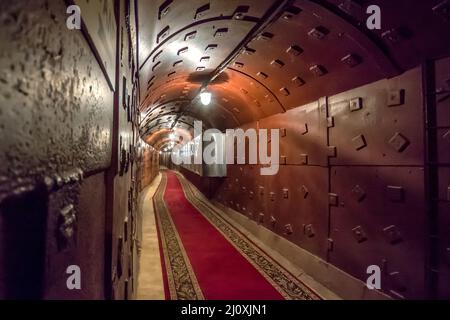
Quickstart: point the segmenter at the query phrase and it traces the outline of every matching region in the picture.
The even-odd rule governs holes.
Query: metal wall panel
[[[437,297],[440,299],[450,299],[450,260],[450,155],[450,58],[445,58],[435,62],[434,68],[435,76],[435,89],[433,93],[435,98],[436,114],[436,124],[437,128],[430,128],[431,133],[435,133],[436,139],[435,143],[437,155],[437,163],[433,163],[432,170],[436,170],[438,178],[437,184],[438,192],[433,201],[437,201],[436,225],[437,229],[436,234],[433,234],[437,240],[438,247],[435,255],[437,259],[437,263],[435,275],[437,275]]]
[[[439,232],[438,237],[439,241],[438,256],[439,254],[438,277],[439,280],[438,285],[438,299],[450,299],[450,285],[449,287],[450,279],[450,200],[440,202],[438,207],[439,213]]]
[[[107,176],[107,207],[106,232],[108,236],[106,253],[107,259],[106,290],[107,298],[122,300],[133,299],[136,292],[138,263],[136,247],[139,243],[139,237],[136,232],[136,206],[138,185],[137,180],[139,179],[137,167],[142,164],[136,163],[136,148],[140,142],[139,131],[139,93],[136,73],[137,67],[135,41],[132,41],[135,18],[134,1],[121,0],[116,4],[120,6],[118,21],[120,33],[119,46],[118,84],[115,96],[115,127],[117,128],[112,143],[115,151],[113,155],[113,165],[110,169]],[[143,166],[150,166],[154,164],[153,160],[151,163]],[[154,172],[150,168],[150,173]]]
[[[421,69],[414,69],[398,77],[388,80],[384,80],[334,96],[329,98],[329,116],[333,118],[334,125],[330,130],[330,146],[336,147],[337,156],[330,159],[332,165],[421,165],[423,161],[423,112],[421,78]]]
[[[46,250],[43,298],[48,299],[104,299],[105,295],[101,280],[104,279],[105,262],[104,257],[105,205],[105,176],[103,172],[79,181],[76,175],[68,175],[69,179],[65,179],[65,185],[52,191],[48,198],[47,221],[47,230],[52,230],[46,234]],[[66,269],[72,264],[80,267],[83,290],[68,290],[66,285],[67,279]]]
[[[140,42],[141,46],[140,73],[142,109],[152,108],[167,97],[177,95],[184,98],[183,107],[189,108],[197,118],[223,129],[232,124],[239,125],[253,121],[309,103],[323,96],[330,96],[380,79],[391,78],[420,65],[424,59],[447,56],[450,51],[439,35],[450,28],[446,20],[446,4],[437,7],[439,1],[410,3],[404,1],[393,6],[391,0],[375,1],[383,8],[383,30],[367,30],[367,5],[356,1],[313,1],[299,0],[286,2],[280,1],[251,1],[245,4],[235,0],[210,2],[206,4],[164,1],[140,1]],[[216,98],[207,113],[197,98],[200,84],[206,84]],[[392,144],[402,144],[406,137],[393,134],[387,141],[394,140]],[[408,92],[407,100],[412,100],[421,90],[413,88],[412,92]],[[208,76],[218,68],[223,72],[213,80]],[[262,27],[255,33],[250,30],[259,23]],[[414,21],[425,21],[429,23],[419,27]],[[252,34],[248,38],[244,37],[249,30]],[[408,16],[398,14],[407,10]],[[371,118],[378,116],[372,111]]]
[[[292,6],[278,19],[268,26],[263,33],[253,39],[247,46],[248,50],[242,52],[237,58],[241,70],[269,88],[286,109],[290,109],[317,99],[321,96],[333,94],[380,79],[385,75],[376,58],[379,49],[360,32],[349,23],[322,6],[310,1],[294,1]]]
[[[450,58],[440,60],[436,61],[435,67],[436,79],[436,109],[437,125],[439,129],[437,130],[438,162],[441,164],[450,164]]]
[[[286,164],[291,165],[319,165],[326,166],[328,161],[326,142],[327,127],[326,108],[319,108],[319,102],[313,102],[313,103],[297,108],[289,110],[285,113],[278,114],[258,121],[261,129],[280,129],[280,155],[286,158]]]
[[[328,206],[327,202],[328,194],[328,172],[327,168],[281,165],[279,173],[275,176],[267,176],[265,186],[266,192],[264,196],[267,217],[263,224],[277,233],[323,259],[326,259],[328,240]],[[276,221],[271,221],[273,217]]]
[[[141,154],[137,162],[137,170],[136,176],[138,177],[139,187],[139,191],[143,190],[147,186],[152,182],[159,172],[159,156],[160,156],[159,152],[155,150],[141,140]]]
[[[330,234],[334,244],[333,249],[330,253],[330,262],[365,282],[368,277],[366,270],[371,265],[379,265],[382,269],[382,290],[396,297],[419,298],[424,296],[424,247],[426,231],[423,227],[425,225],[423,169],[410,167],[378,167],[333,167],[331,173],[331,192],[336,195],[338,201],[331,202],[330,220],[331,218]]]
[[[450,58],[447,58],[436,61],[436,65],[435,69],[436,75],[436,79],[437,107],[437,125],[440,127],[450,127]]]
[[[18,291],[22,285],[20,281],[30,281],[39,283],[40,288],[30,296],[34,299],[47,298],[72,298],[101,299],[105,297],[103,290],[104,256],[103,252],[104,238],[105,199],[104,172],[111,164],[113,127],[113,94],[91,47],[81,31],[67,29],[66,24],[67,15],[65,1],[21,1],[9,2],[1,1],[0,6],[2,32],[0,36],[0,64],[2,71],[0,78],[0,132],[4,138],[0,143],[0,162],[4,165],[0,169],[0,206],[9,205],[12,212],[19,214],[16,220],[6,223],[10,233],[20,237],[29,232],[30,237],[8,243],[7,251],[19,253],[22,264],[36,266],[36,271],[31,272],[31,278],[16,279],[19,268],[9,269],[6,277],[17,280]],[[67,278],[66,270],[69,265],[78,265],[82,268],[83,290],[68,291],[66,284]],[[28,202],[34,207],[22,212],[23,205],[14,202],[18,199]],[[28,230],[27,223],[37,224]],[[10,258],[13,262],[18,257],[13,254]],[[22,225],[12,223],[23,219]],[[46,229],[38,231],[44,222]],[[6,252],[2,246],[0,256]],[[25,296],[30,293],[25,289]]]
[[[183,167],[179,167],[179,171],[189,180],[195,185],[197,189],[201,192],[208,198],[212,198],[216,195],[217,191],[222,184],[225,178],[219,177],[211,177],[201,176]]]
[[[425,280],[425,242],[427,231],[423,227],[426,221],[425,212],[424,165],[424,129],[421,68],[417,68],[391,79],[381,81],[328,98],[329,116],[333,124],[329,130],[329,146],[335,149],[336,154],[330,156],[330,237],[333,242],[333,249],[330,253],[330,262],[363,281],[368,278],[367,267],[375,264],[382,268],[382,290],[395,298],[417,298],[424,297],[426,292]]]
[[[448,33],[449,28],[448,19],[448,2],[441,0],[402,1],[382,0],[373,0],[369,2],[356,0],[326,0],[327,5],[332,5],[336,11],[353,21],[361,28],[370,33],[371,37],[376,39],[386,48],[397,65],[405,70],[415,67],[425,60],[434,57],[439,57],[448,56],[450,53],[448,45],[442,39],[442,33]],[[369,5],[377,5],[381,8],[382,16],[382,25],[381,29],[368,30],[366,27],[368,15],[366,11]],[[420,21],[425,23],[418,23]]]
[[[327,237],[328,233],[328,205],[326,201],[328,197],[328,169],[318,167],[288,166],[282,165],[277,175],[271,176],[261,176],[259,171],[262,166],[240,165],[228,165],[228,178],[217,193],[217,199],[222,203],[247,216],[251,219],[309,251],[325,259],[328,245]]]
[[[270,218],[269,216],[270,212],[267,205],[267,177],[260,175],[261,166],[257,165],[248,165],[244,166],[238,166],[238,178],[234,180],[235,186],[230,186],[238,190],[235,203],[235,210],[239,211],[246,215],[250,218],[259,223],[262,223]]]
[[[450,286],[448,285],[450,280],[450,167],[439,167],[438,172],[439,180],[438,207],[437,205],[438,211],[437,215],[438,227],[437,238],[439,247],[437,248],[438,252],[438,268],[437,272],[438,280],[438,299],[450,299]]]
[[[450,195],[450,157],[450,57],[436,61],[434,66],[435,76],[435,85],[436,129],[436,135],[437,163],[432,166],[437,171],[438,181],[438,193],[433,201],[438,201],[437,208],[437,227],[438,251],[437,256],[438,264],[437,268],[438,288],[438,298],[443,299],[450,299]]]
[[[113,91],[115,86],[116,60],[116,42],[117,26],[115,16],[114,0],[99,0],[94,2],[87,0],[74,0],[75,4],[79,6],[82,14],[82,19],[88,31],[90,37],[100,57],[100,62],[106,72],[107,79]]]
[[[426,241],[427,237],[425,207],[422,87],[421,69],[415,69],[398,77],[377,82],[260,120],[256,125],[260,128],[279,128],[281,133],[280,138],[281,149],[279,174],[272,176],[260,176],[259,166],[241,165],[228,165],[228,178],[217,194],[218,200],[314,254],[330,262],[363,282],[367,280],[367,266],[378,265],[382,270],[382,290],[395,298],[418,298],[426,296],[425,273]],[[447,197],[446,174],[441,172],[441,197]]]
[[[450,125],[448,128],[442,129],[438,129],[437,132],[437,144],[438,160],[439,164],[444,165],[450,165]]]
[[[211,19],[228,21],[235,18],[236,9],[240,6],[244,5],[241,0],[213,1],[208,3],[201,0],[196,0],[176,2],[162,0],[158,1],[138,0],[140,19],[139,17],[140,31],[140,42],[143,46],[140,50],[140,61],[142,65],[159,44],[158,39],[158,34],[168,26],[170,31],[166,34],[171,36],[180,32],[188,25],[194,24],[205,20],[207,21]],[[271,2],[265,2],[254,0],[244,3],[249,6],[245,15],[251,17],[261,17]],[[164,40],[164,36],[159,40]]]
[[[264,185],[261,177],[258,173],[260,167],[252,165],[227,165],[227,175],[226,179],[216,194],[219,201],[225,205],[247,216],[251,219],[258,221],[259,214],[264,213],[263,210],[264,206],[261,198],[259,194],[260,186]]]

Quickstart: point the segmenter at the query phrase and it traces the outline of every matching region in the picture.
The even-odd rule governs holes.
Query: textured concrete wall
[[[0,274],[7,279],[20,278],[28,274],[35,274],[20,286],[0,287],[0,296],[20,297],[27,292],[29,287],[37,287],[28,295],[37,298],[103,298],[103,276],[104,264],[103,243],[105,191],[103,174],[94,174],[109,167],[111,158],[113,95],[88,43],[80,31],[71,31],[66,28],[66,7],[63,1],[1,1],[0,6],[0,23],[2,31],[0,35],[0,133],[2,137],[0,144],[0,204],[1,208],[0,229],[7,229],[16,241],[1,245]],[[82,291],[69,291],[66,286],[66,268],[70,265],[80,265],[82,273]],[[25,211],[20,209],[30,196],[34,205]],[[27,219],[38,221],[32,233],[28,231]],[[40,253],[31,260],[36,246]],[[7,264],[13,260],[16,268],[9,268]],[[33,267],[40,271],[33,273]]]
[[[111,152],[112,106],[113,94],[110,90],[97,62],[81,32],[67,30],[65,8],[63,1],[2,1],[0,20],[2,31],[0,38],[0,64],[2,68],[0,76],[0,128],[2,136],[8,138],[1,140],[0,162],[5,163],[0,169],[1,181],[12,181],[19,177],[35,175],[48,175],[77,168],[86,172],[107,168],[110,162]]]
[[[0,285],[0,298],[43,298],[74,299],[132,298],[134,294],[138,252],[136,211],[142,158],[137,157],[143,145],[138,133],[139,115],[137,111],[138,100],[135,75],[136,55],[136,32],[133,1],[110,2],[120,4],[120,45],[117,51],[120,61],[117,67],[116,92],[112,91],[94,53],[96,49],[89,34],[98,30],[69,30],[66,26],[66,5],[64,1],[29,0],[0,2],[0,133],[3,137],[0,142]],[[81,290],[68,290],[66,268],[74,264],[81,268]],[[156,175],[153,161],[148,167],[147,183]],[[126,81],[128,96],[123,99],[122,92]]]

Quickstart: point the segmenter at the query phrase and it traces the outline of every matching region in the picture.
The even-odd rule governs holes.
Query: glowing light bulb
[[[212,99],[212,94],[209,92],[205,91],[200,94],[200,97],[202,104],[206,106],[210,104]]]

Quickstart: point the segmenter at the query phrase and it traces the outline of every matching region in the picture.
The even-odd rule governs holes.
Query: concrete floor
[[[159,174],[149,187],[146,188],[143,192],[140,203],[143,217],[143,231],[141,252],[140,261],[140,271],[138,281],[137,300],[164,300],[165,298],[163,282],[157,230],[155,221],[155,217],[152,200],[154,194],[161,180],[161,174]]]

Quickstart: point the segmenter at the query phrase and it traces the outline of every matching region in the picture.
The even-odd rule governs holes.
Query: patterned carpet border
[[[182,185],[185,196],[192,205],[231,243],[277,290],[286,300],[321,300],[320,296],[298,279],[282,267],[248,239],[232,225],[225,220],[208,204],[206,199],[202,200],[205,197],[185,179],[187,178],[177,172],[177,176]]]
[[[177,231],[164,200],[164,195],[167,184],[167,177],[165,172],[163,172],[161,182],[154,196],[153,201],[160,240],[164,257],[165,271],[165,275],[167,279],[169,294],[171,300],[205,300],[202,292]]]

